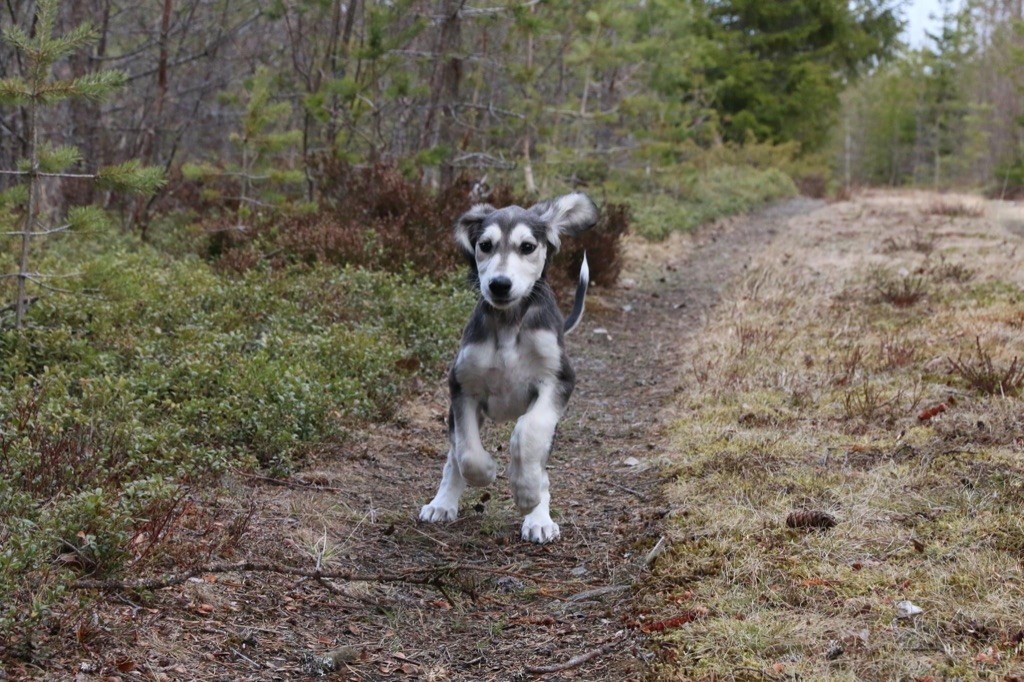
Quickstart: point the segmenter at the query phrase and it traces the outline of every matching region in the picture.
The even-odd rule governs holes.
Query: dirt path
[[[554,510],[562,528],[562,541],[541,547],[521,543],[504,475],[487,493],[471,490],[464,498],[459,522],[441,527],[414,522],[419,506],[431,497],[444,459],[446,402],[441,386],[423,395],[393,423],[322,456],[287,488],[239,478],[218,503],[225,509],[250,509],[252,515],[235,557],[313,568],[319,560],[326,569],[376,574],[457,564],[465,568],[436,574],[438,587],[350,582],[331,591],[313,579],[272,574],[226,574],[205,576],[158,592],[150,604],[105,605],[98,617],[110,644],[89,663],[85,654],[75,670],[152,679],[300,679],[326,673],[337,679],[511,680],[532,678],[529,667],[553,666],[594,650],[600,654],[549,679],[623,680],[643,677],[654,655],[645,648],[645,630],[657,629],[657,615],[635,613],[631,605],[669,509],[660,498],[656,463],[665,446],[661,418],[675,387],[681,341],[696,333],[724,287],[791,217],[816,207],[814,202],[798,200],[704,230],[699,237],[636,250],[623,287],[593,295],[583,327],[568,341],[580,382],[557,438],[551,472]],[[490,429],[487,445],[504,463],[509,429]]]

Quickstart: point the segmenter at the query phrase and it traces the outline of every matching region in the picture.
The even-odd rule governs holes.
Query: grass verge
[[[664,679],[796,679],[839,680],[1018,679],[1024,672],[1024,521],[1024,402],[1013,388],[1015,359],[1024,347],[1024,245],[977,211],[934,211],[927,197],[879,194],[832,206],[799,220],[754,265],[691,350],[693,359],[679,404],[669,495],[676,510],[672,547],[656,568],[659,608],[700,615],[661,635],[666,659],[660,673]],[[797,510],[820,510],[839,520],[833,529],[787,528],[787,515]],[[914,278],[914,299],[892,300],[878,283],[883,270],[887,281]],[[933,249],[912,248],[926,234]]]
[[[752,210],[766,203],[797,195],[797,189],[791,178],[783,171],[773,168],[762,169],[751,166],[719,165],[703,171],[692,170],[674,179],[675,191],[653,191],[634,201],[634,228],[639,235],[654,241],[664,240],[673,232],[688,231],[716,219]]]

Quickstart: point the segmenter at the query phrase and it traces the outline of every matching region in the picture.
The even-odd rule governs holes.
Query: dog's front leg
[[[521,513],[525,515],[521,532],[522,539],[538,543],[545,543],[560,537],[559,525],[551,519],[549,507],[550,503],[549,482],[546,466],[551,449],[555,430],[562,411],[554,399],[554,391],[550,386],[541,391],[532,408],[517,421],[510,443],[511,457],[509,475],[514,502]]]
[[[419,517],[421,521],[432,522],[453,521],[457,518],[459,500],[466,487],[466,483],[462,476],[454,454],[454,445],[449,450],[438,490],[433,500],[428,504],[422,507]]]
[[[492,457],[484,449],[479,435],[480,408],[474,401],[459,397],[453,401],[449,416],[449,435],[451,443],[439,488],[433,500],[422,508],[419,516],[420,520],[430,522],[453,521],[457,518],[459,500],[468,485],[486,486],[496,478],[497,466]]]
[[[454,419],[453,440],[454,454],[462,477],[467,484],[474,487],[485,487],[495,480],[497,472],[497,465],[493,458],[483,447],[480,432],[480,424],[482,417],[482,406],[474,399],[467,396],[460,396],[453,400],[452,413]]]

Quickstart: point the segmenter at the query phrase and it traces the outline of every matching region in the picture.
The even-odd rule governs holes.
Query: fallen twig
[[[619,632],[611,640],[592,650],[576,656],[562,663],[542,666],[526,666],[526,671],[532,674],[546,674],[560,672],[576,667],[605,654],[609,652],[625,641],[625,632]]]
[[[347,492],[344,488],[321,485],[288,479],[276,478],[249,473],[235,469],[231,472],[238,476],[266,483],[272,485],[294,489],[305,490],[309,490],[321,492]]]
[[[568,601],[574,602],[592,599],[610,594],[621,592],[630,589],[630,585],[613,585],[600,587],[581,592],[568,597]]]
[[[360,574],[355,572],[308,569],[270,562],[243,561],[232,563],[217,563],[197,567],[184,571],[151,578],[131,580],[107,580],[85,579],[75,581],[69,586],[76,589],[123,590],[155,590],[178,585],[202,574],[237,573],[271,573],[326,580],[339,580],[354,582],[403,583],[426,585],[436,579],[439,573],[457,570],[460,566],[449,566],[414,569],[399,573]]]
[[[199,575],[226,573],[271,573],[316,579],[317,581],[334,580],[353,582],[402,583],[437,587],[442,575],[463,571],[469,571],[521,578],[541,583],[565,584],[559,581],[524,575],[510,570],[463,564],[452,564],[411,569],[402,572],[367,574],[348,571],[338,571],[309,569],[271,562],[242,561],[233,563],[222,562],[197,567],[184,571],[151,578],[131,580],[116,580],[80,579],[69,584],[72,589],[92,589],[113,591],[124,590],[155,590],[182,584]]]

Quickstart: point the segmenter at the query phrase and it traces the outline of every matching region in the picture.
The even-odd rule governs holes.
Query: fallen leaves
[[[661,632],[678,628],[685,624],[706,618],[709,612],[707,608],[702,606],[698,606],[693,608],[685,610],[681,614],[667,619],[650,622],[635,622],[630,624],[644,633],[652,633]]]
[[[922,422],[926,422],[947,410],[947,407],[945,403],[940,403],[924,410],[918,414],[918,420]]]

